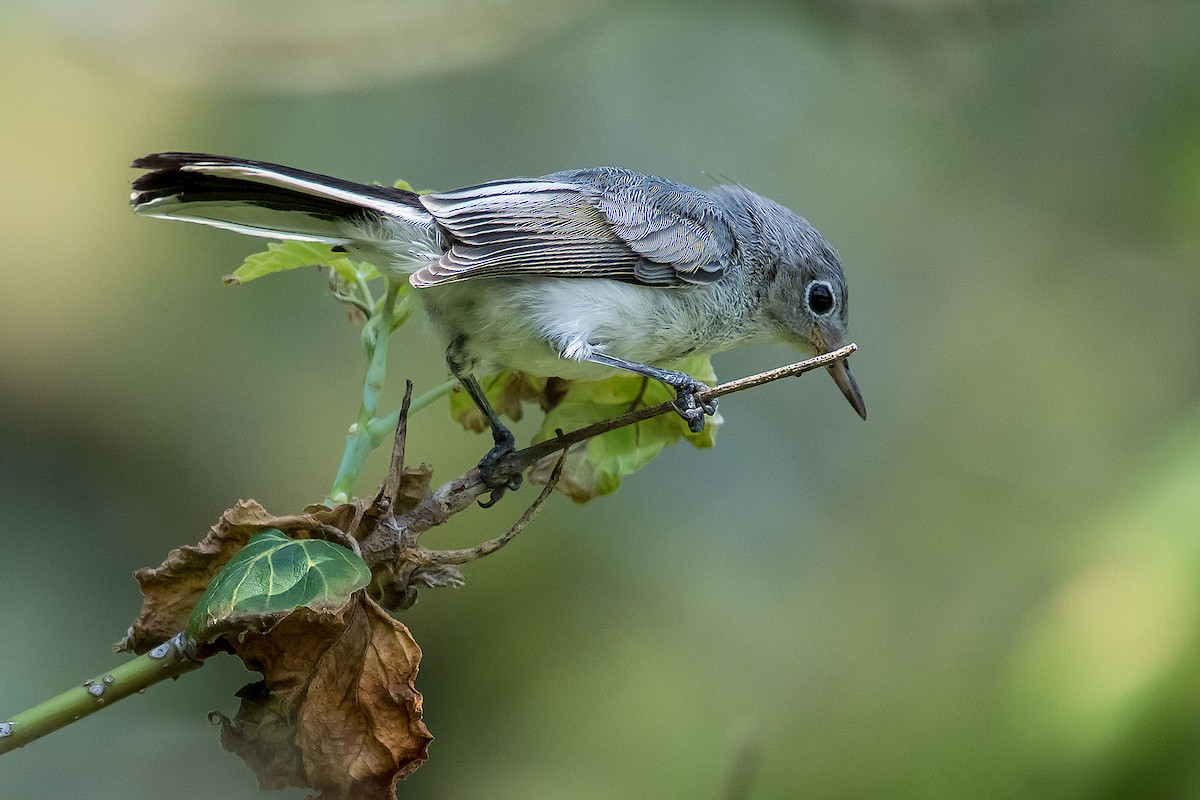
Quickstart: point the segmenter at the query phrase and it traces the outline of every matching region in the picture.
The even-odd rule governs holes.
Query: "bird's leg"
[[[452,373],[467,392],[487,421],[492,433],[494,444],[478,464],[482,481],[492,491],[488,501],[479,504],[486,509],[498,502],[507,490],[516,490],[522,485],[522,474],[506,473],[496,468],[500,460],[515,450],[515,437],[503,423],[489,402],[483,389],[472,373],[463,352],[464,338],[459,336],[448,348],[446,358]]]
[[[698,395],[709,389],[707,385],[685,373],[659,368],[625,360],[601,352],[593,351],[584,358],[594,363],[626,370],[661,381],[676,390],[675,410],[688,424],[690,430],[694,433],[700,433],[705,427],[705,416],[714,414],[717,409],[717,400],[703,401]]]
[[[507,490],[517,490],[522,482],[522,474],[508,474],[497,469],[497,465],[501,458],[515,451],[515,439],[512,433],[503,423],[488,401],[484,391],[474,376],[469,373],[465,376],[457,378],[485,417],[491,429],[494,445],[479,462],[478,466],[483,482],[492,492],[488,501],[479,504],[486,508],[495,504]]]

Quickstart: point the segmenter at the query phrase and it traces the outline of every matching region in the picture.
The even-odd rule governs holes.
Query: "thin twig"
[[[314,529],[324,535],[326,540],[330,540],[335,542],[350,550],[360,557],[363,555],[361,548],[357,540],[351,535],[332,525],[327,524],[323,524],[318,528]]]
[[[433,551],[417,547],[417,554],[431,562],[443,565],[458,565],[465,564],[501,549],[521,532],[546,502],[560,478],[567,454],[565,449],[561,454],[540,494],[506,533],[499,537],[488,540],[472,548]]]
[[[721,384],[705,392],[700,393],[700,399],[706,400],[713,399],[788,377],[793,377],[823,367],[827,367],[850,356],[858,349],[856,343],[849,343],[839,349],[788,365]]]
[[[754,780],[759,769],[762,756],[762,745],[757,736],[749,731],[740,736],[733,750],[734,758],[726,785],[722,800],[744,800],[750,796]]]
[[[411,541],[425,532],[446,522],[451,516],[472,506],[477,498],[491,490],[482,480],[478,468],[474,468],[429,493],[407,513],[388,519],[386,523],[377,527],[363,544],[364,552],[384,551],[406,537]],[[565,451],[573,445],[604,433],[667,413],[674,413],[674,406],[670,401],[653,406],[639,409],[585,427],[536,444],[508,455],[499,462],[497,467],[514,475],[519,474],[536,462],[556,452]],[[700,393],[698,399],[705,401],[781,379],[795,376],[830,365],[849,356],[857,350],[856,344],[851,343],[837,350],[782,367],[718,385]]]
[[[381,488],[379,497],[386,503],[389,510],[393,508],[398,498],[404,467],[408,415],[412,399],[412,395],[414,386],[411,380],[406,380],[406,386],[397,422],[394,442],[389,470],[384,484]]]
[[[667,401],[657,405],[635,410],[585,427],[556,438],[547,440],[510,454],[501,463],[515,470],[521,470],[552,453],[607,432],[670,412],[675,411],[673,401]],[[857,350],[857,346],[852,343],[837,350],[785,366],[718,385],[697,394],[697,399],[703,402],[785,378],[792,377],[829,365],[846,358]]]

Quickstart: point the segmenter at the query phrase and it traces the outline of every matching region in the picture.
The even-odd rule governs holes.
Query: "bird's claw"
[[[691,381],[676,387],[677,395],[672,405],[676,412],[687,422],[689,429],[692,433],[699,433],[703,431],[706,421],[706,417],[715,414],[717,409],[717,399],[703,400],[699,396],[710,388],[706,385],[697,381]]]
[[[481,481],[490,491],[489,499],[485,501],[477,501],[480,507],[489,508],[497,503],[507,491],[517,491],[523,483],[523,476],[518,472],[514,474],[510,470],[500,469],[503,458],[515,451],[513,442],[501,440],[496,442],[495,446],[481,459],[478,465]]]
[[[481,508],[489,508],[496,504],[504,495],[509,490],[515,491],[519,489],[522,484],[523,479],[520,474],[513,476],[506,483],[501,477],[498,483],[494,484],[490,482],[486,471],[481,471],[481,477],[485,485],[489,487],[490,491],[489,497],[487,501],[480,500],[476,501]]]

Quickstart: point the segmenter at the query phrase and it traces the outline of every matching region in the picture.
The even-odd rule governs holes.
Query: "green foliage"
[[[335,252],[331,246],[313,242],[295,241],[269,242],[267,250],[252,254],[244,259],[243,264],[225,280],[230,283],[241,284],[271,274],[304,267],[323,266],[330,268],[340,281],[349,284],[370,280],[381,277],[375,267],[365,262],[355,260],[342,253]]]
[[[668,413],[588,439],[569,460],[564,471],[563,489],[579,502],[616,491],[624,477],[642,469],[666,447],[685,439],[698,448],[713,447],[716,431],[721,422],[719,415],[710,418],[702,433],[692,433],[683,419],[676,414]],[[548,413],[534,441],[539,442],[553,437],[557,429],[569,431],[640,408],[656,405],[674,399],[676,392],[658,381],[623,374],[596,381],[569,383],[562,398]],[[711,385],[716,381],[709,356],[691,358],[673,367]]]
[[[631,374],[620,374],[596,381],[568,381],[540,378],[513,371],[502,371],[480,381],[495,411],[517,421],[523,417],[525,403],[536,403],[546,414],[533,443],[553,438],[559,429],[568,432],[635,410],[673,400],[676,392],[658,381]],[[684,439],[701,448],[713,446],[720,416],[710,417],[704,431],[695,435],[677,414],[665,414],[603,434],[574,447],[568,457],[558,488],[579,502],[616,491],[624,477],[642,469],[667,446]],[[467,429],[479,432],[487,429],[483,417],[465,392],[451,393],[450,414]],[[709,357],[693,357],[673,366],[711,385],[716,381]],[[534,480],[544,480],[550,473],[545,463],[534,472]]]
[[[344,547],[321,540],[295,540],[274,529],[269,529],[256,535],[226,564],[195,605],[186,627],[187,635],[198,641],[208,641],[232,619],[250,616],[261,617],[288,613],[301,606],[317,609],[343,607],[353,592],[366,586],[371,580],[370,570],[361,558]]]

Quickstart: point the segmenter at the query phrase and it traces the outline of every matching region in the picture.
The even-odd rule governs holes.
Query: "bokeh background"
[[[728,397],[717,449],[673,448],[614,495],[580,507],[559,496],[509,549],[468,568],[465,589],[430,591],[403,618],[425,650],[419,683],[434,741],[429,762],[398,788],[400,798],[733,798],[732,783],[749,782],[749,797],[1156,798],[1200,796],[1200,7],[1191,0],[838,0],[794,3],[549,0],[226,2],[17,0],[0,9],[0,607],[0,715],[15,712],[120,662],[110,650],[140,605],[132,571],[201,536],[224,508],[247,496],[282,514],[325,496],[356,404],[362,361],[356,331],[315,272],[286,274],[233,290],[219,280],[262,243],[221,231],[133,218],[126,205],[131,159],[151,151],[188,148],[273,160],[341,176],[441,188],[585,165],[617,164],[704,186],[734,179],[807,215],[840,250],[852,287],[853,364],[871,413],[864,425],[823,374]],[[0,759],[3,797],[255,798],[251,772],[221,747],[205,713],[236,710],[235,690],[255,676],[226,658]],[[487,445],[432,408],[412,420],[408,452],[447,479],[469,467]],[[424,329],[405,332],[390,373],[427,389],[445,378],[438,346]],[[533,495],[527,490],[434,534],[435,545],[462,546],[503,531]],[[717,369],[727,379],[794,360],[784,348],[722,354]]]

